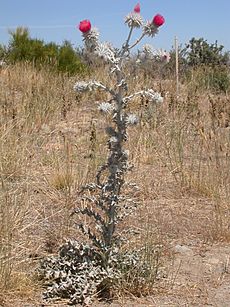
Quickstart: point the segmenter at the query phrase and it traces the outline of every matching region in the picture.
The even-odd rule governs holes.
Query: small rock
[[[173,248],[174,252],[184,254],[193,254],[192,248],[191,250],[189,247],[188,247],[184,245],[179,245],[179,244],[177,245]]]

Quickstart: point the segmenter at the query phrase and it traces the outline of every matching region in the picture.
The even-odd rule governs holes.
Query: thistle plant
[[[116,234],[117,225],[122,218],[119,213],[124,209],[126,201],[121,192],[123,186],[125,182],[125,174],[130,168],[128,161],[128,153],[124,146],[128,139],[127,128],[138,123],[138,115],[126,113],[126,108],[133,98],[137,96],[145,96],[153,103],[161,103],[163,99],[160,94],[150,89],[139,91],[127,96],[128,90],[128,86],[123,68],[125,60],[129,55],[131,50],[146,36],[153,36],[158,33],[158,29],[164,22],[164,17],[158,14],[154,17],[152,21],[144,22],[140,14],[140,6],[138,3],[132,12],[125,17],[125,22],[129,28],[129,33],[127,39],[119,51],[115,50],[107,43],[101,43],[99,40],[99,35],[96,29],[91,28],[91,21],[85,20],[80,23],[79,29],[82,33],[85,48],[104,59],[110,66],[110,74],[115,75],[116,81],[112,88],[98,81],[93,80],[86,82],[77,82],[74,87],[75,91],[79,92],[90,91],[100,89],[107,92],[110,96],[109,100],[100,104],[97,108],[103,113],[111,115],[111,125],[107,127],[109,155],[106,163],[100,167],[96,175],[96,182],[87,185],[82,189],[87,190],[99,191],[97,197],[91,197],[85,196],[86,200],[90,202],[104,213],[104,218],[93,210],[95,209],[77,209],[76,212],[94,218],[101,236],[94,235],[89,228],[87,230],[82,224],[80,227],[84,233],[86,233],[92,241],[103,253],[105,257],[105,265],[108,260],[110,249],[121,240]],[[142,27],[142,33],[139,39],[131,44],[133,29]]]
[[[123,272],[132,267],[138,267],[140,275],[146,273],[147,268],[139,267],[136,254],[131,253],[122,254],[121,247],[124,238],[118,230],[119,226],[124,219],[133,212],[137,205],[136,201],[124,195],[123,188],[126,183],[125,175],[132,167],[129,162],[129,154],[125,147],[128,137],[127,129],[140,121],[136,114],[127,112],[127,107],[133,99],[139,96],[146,97],[153,103],[161,103],[163,99],[160,94],[152,89],[145,89],[128,94],[128,85],[124,68],[131,51],[146,36],[154,37],[158,32],[159,28],[164,22],[163,16],[157,15],[150,21],[144,22],[140,12],[140,6],[138,3],[132,12],[125,17],[125,24],[130,28],[126,41],[119,50],[113,48],[110,44],[99,41],[99,34],[96,28],[92,28],[90,20],[84,20],[80,22],[79,26],[87,52],[93,53],[97,57],[102,58],[109,66],[109,74],[114,77],[115,82],[112,87],[97,80],[83,81],[77,82],[74,86],[74,90],[79,93],[90,91],[101,90],[108,93],[109,99],[100,103],[98,109],[102,114],[106,114],[106,119],[110,115],[111,123],[105,128],[108,136],[108,155],[106,163],[100,166],[96,174],[95,182],[86,184],[82,189],[81,198],[84,202],[84,208],[76,208],[73,214],[86,215],[92,222],[90,226],[83,223],[78,224],[81,231],[88,237],[89,245],[71,242],[61,249],[59,257],[59,262],[54,260],[47,260],[43,266],[44,271],[49,267],[49,276],[53,276],[55,282],[47,292],[49,297],[57,295],[63,296],[63,286],[66,297],[70,297],[73,302],[85,302],[93,293],[102,289],[108,289],[111,280],[119,278]],[[132,33],[137,28],[142,28],[142,33],[136,41],[132,42]],[[80,284],[83,270],[82,266],[83,262],[85,267],[84,283]],[[70,255],[74,255],[71,262],[75,265],[65,266],[65,262],[69,263]],[[64,270],[64,274],[54,274],[59,270]]]

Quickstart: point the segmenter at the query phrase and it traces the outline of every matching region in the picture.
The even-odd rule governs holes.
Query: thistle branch
[[[136,41],[133,45],[129,46],[128,50],[130,50],[136,46],[138,44],[139,44],[140,41],[144,38],[145,34],[146,33],[142,33],[142,34]]]
[[[96,90],[97,89],[101,89],[107,92],[108,92],[113,96],[115,96],[115,92],[107,86],[102,84],[101,82],[93,80],[91,80],[87,82],[83,81],[81,81],[77,82],[74,86],[74,90],[78,92],[83,92]]]
[[[144,96],[155,102],[159,103],[163,101],[163,97],[157,92],[155,92],[151,89],[147,89],[149,90],[143,90],[136,92],[135,93],[130,95],[131,96],[127,96],[123,98],[124,103],[126,103],[127,104],[129,100],[130,100],[136,97],[137,96]]]
[[[131,38],[134,27],[132,26],[130,29],[127,39],[125,43],[121,49],[120,54],[121,59],[124,55],[125,53],[125,52],[129,50],[129,42]]]

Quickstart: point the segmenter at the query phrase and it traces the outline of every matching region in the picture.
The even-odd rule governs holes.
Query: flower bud
[[[139,3],[135,5],[137,6],[134,7],[134,12],[136,13],[140,13],[140,4]]]
[[[78,27],[81,32],[84,33],[89,32],[91,28],[91,24],[89,20],[84,20],[80,22],[79,27]]]
[[[152,21],[155,26],[158,27],[162,26],[165,22],[165,20],[163,16],[159,14],[158,14],[154,16],[153,21]]]

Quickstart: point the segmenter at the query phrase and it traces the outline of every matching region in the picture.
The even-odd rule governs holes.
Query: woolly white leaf
[[[97,47],[99,43],[98,39],[99,37],[99,33],[98,29],[94,28],[93,27],[90,31],[83,33],[83,40],[85,43],[86,48],[91,51],[92,51]]]
[[[117,143],[118,141],[117,137],[113,136],[111,138],[110,136],[109,142],[112,143]]]
[[[134,114],[129,114],[126,118],[126,123],[129,125],[134,125],[138,124],[139,120],[139,118]]]
[[[103,102],[99,104],[98,109],[100,111],[104,113],[109,113],[113,111],[114,110],[114,106],[107,102]]]
[[[129,14],[125,17],[125,23],[129,26],[127,27],[134,28],[132,27],[136,28],[140,28],[141,27],[143,23],[143,19],[142,19],[141,15],[134,12],[133,12]]]
[[[95,54],[100,57],[104,59],[105,61],[110,62],[114,64],[118,64],[119,62],[119,58],[116,58],[115,52],[114,51],[110,44],[106,42],[98,44],[96,49],[95,50]]]
[[[152,37],[156,35],[158,33],[158,29],[152,22],[148,21],[143,27],[143,33],[148,36]]]
[[[108,88],[101,83],[97,81],[91,80],[87,82],[83,81],[80,81],[75,84],[73,88],[75,91],[80,92],[92,91],[99,88],[106,91],[111,91]]]
[[[152,90],[153,89],[147,89],[149,90],[145,90],[137,92],[131,95],[126,97],[123,99],[125,103],[126,103],[133,98],[139,95],[142,96],[144,96],[151,100],[152,102],[161,103],[163,102],[163,98],[159,93]]]

